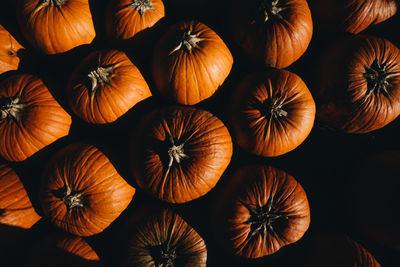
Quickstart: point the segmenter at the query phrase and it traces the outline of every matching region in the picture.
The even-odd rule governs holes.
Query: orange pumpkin
[[[71,123],[71,118],[58,103],[41,80],[35,76],[23,74],[16,74],[4,80],[0,83],[0,131],[2,134],[0,138],[0,155],[7,160],[12,161],[22,161],[29,157],[38,151],[62,137],[68,135]]]
[[[123,52],[115,50],[103,50],[90,53],[75,70],[69,80],[67,94],[70,105],[75,114],[88,123],[99,124],[110,123],[116,120],[136,104],[142,100],[152,95],[146,82],[138,69]]]
[[[17,17],[22,32],[27,40],[43,52],[47,54],[54,54],[66,52],[78,46],[86,44],[90,44],[96,35],[89,5],[89,0],[17,0]]]
[[[154,49],[153,62],[153,75],[155,83],[161,93],[178,103],[188,105],[193,105],[212,96],[216,90],[220,87],[230,72],[233,62],[232,56],[228,48],[220,37],[210,28],[200,22],[191,21],[179,23],[171,27],[163,37],[159,41]]]
[[[122,178],[109,160],[102,152],[92,145],[80,143],[75,143],[69,145],[55,154],[48,164],[42,177],[40,199],[42,207],[46,217],[58,227],[73,234],[81,236],[90,236],[101,232],[113,222],[129,204],[136,190],[132,187]]]
[[[19,66],[20,60],[18,56],[19,51],[24,48],[23,46],[19,44],[17,40],[15,40],[13,36],[1,25],[0,26],[0,74],[7,71],[13,70],[17,70]]]

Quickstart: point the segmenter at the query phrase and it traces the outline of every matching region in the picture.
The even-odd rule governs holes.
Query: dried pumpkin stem
[[[76,207],[83,207],[84,205],[82,197],[82,192],[73,192],[69,186],[66,186],[65,188],[64,195],[62,198],[62,200],[65,204],[66,205],[68,210],[71,210]]]
[[[23,111],[26,105],[27,104],[21,103],[20,102],[20,97],[18,94],[17,96],[8,98],[4,98],[0,99],[0,120],[12,120],[18,122],[19,122],[22,116]]]
[[[188,157],[184,152],[184,143],[183,143],[179,145],[175,145],[175,141],[173,140],[172,136],[169,136],[170,141],[172,145],[169,149],[168,152],[169,157],[170,159],[168,167],[170,168],[172,165],[174,161],[178,164],[180,164],[181,160]]]
[[[274,118],[276,119],[282,117],[286,117],[288,116],[288,112],[284,110],[283,111],[283,106],[286,99],[286,96],[282,97],[270,97],[272,98],[266,100],[264,104],[264,111],[267,116],[269,116],[270,121],[271,120]]]
[[[376,58],[370,66],[364,66],[365,71],[363,75],[367,82],[367,89],[366,94],[368,95],[373,94],[377,95],[382,93],[386,96],[389,96],[389,89],[391,86],[389,79],[396,76],[400,75],[399,73],[387,72],[386,68],[387,68],[386,64],[380,64]]]
[[[63,5],[66,0],[43,0],[40,2],[40,6],[55,6],[57,7]]]
[[[91,89],[89,92],[90,96],[94,95],[98,87],[99,86],[104,83],[109,84],[111,84],[110,78],[112,70],[114,69],[115,65],[116,64],[111,64],[113,65],[105,66],[99,66],[94,70],[91,71],[88,75],[89,78],[91,82]]]
[[[154,9],[153,5],[152,1],[148,0],[132,0],[132,3],[127,6],[133,8],[138,11],[141,16],[147,11],[150,10],[155,10],[155,7]]]
[[[191,53],[192,49],[198,46],[198,44],[202,39],[198,37],[198,35],[192,33],[190,29],[188,29],[184,31],[182,35],[178,40],[179,44],[174,48],[170,54],[171,54],[181,49],[182,49],[189,53],[190,51]]]
[[[271,19],[272,18],[277,18],[282,19],[281,12],[284,8],[280,5],[279,0],[259,0],[260,4],[259,4],[257,12],[256,19],[252,21],[253,24],[256,23],[256,20],[262,21],[264,23]]]
[[[155,266],[160,267],[172,267],[174,266],[174,262],[177,257],[175,248],[171,248],[169,244],[168,243],[166,244],[155,247],[153,247],[154,255],[153,255],[155,263]]]

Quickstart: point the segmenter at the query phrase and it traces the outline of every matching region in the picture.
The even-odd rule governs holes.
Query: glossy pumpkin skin
[[[4,80],[0,83],[0,131],[2,134],[0,140],[0,155],[8,161],[22,161],[36,153],[38,151],[62,137],[68,135],[71,123],[71,117],[58,103],[41,80],[33,75],[21,74],[16,74]]]
[[[246,76],[237,87],[233,94],[230,109],[230,118],[234,132],[235,139],[239,146],[251,153],[258,155],[270,157],[278,156],[286,153],[294,149],[302,143],[309,134],[313,126],[315,117],[315,104],[312,96],[307,87],[300,77],[293,73],[284,70],[268,69],[267,71]]]
[[[22,32],[27,40],[33,45],[46,54],[54,54],[66,52],[76,47],[86,44],[90,44],[96,35],[89,5],[89,0],[17,0],[17,17]]]
[[[0,74],[12,70],[17,70],[19,66],[20,60],[18,56],[18,52],[25,48],[21,45],[20,45],[16,39],[0,24]]]
[[[269,67],[280,68],[284,68],[290,65],[302,56],[306,50],[312,38],[313,28],[311,13],[306,0],[252,0],[248,1],[234,0],[231,7],[232,29],[233,38],[237,45],[250,57],[255,61],[262,62]]]
[[[0,224],[2,224],[27,229],[31,228],[41,218],[35,211],[25,189],[23,184],[15,171],[5,163],[0,163]]]
[[[226,250],[237,256],[245,258],[258,258],[275,253],[282,247],[298,241],[308,229],[310,222],[310,210],[306,194],[303,188],[292,176],[281,170],[271,167],[260,165],[249,165],[237,169],[231,176],[220,192],[214,208],[214,223],[216,235]]]
[[[396,118],[400,113],[400,50],[390,42],[381,38],[369,36],[356,36],[337,43],[327,51],[318,70],[316,87],[317,105],[317,118],[330,127],[348,133],[367,133],[383,127]]]
[[[166,208],[151,208],[146,212],[129,221],[125,234],[123,235],[127,237],[127,245],[125,251],[124,262],[123,266],[129,267],[154,266],[206,266],[207,258],[207,250],[205,242],[199,234],[177,214],[171,210]]]
[[[154,196],[164,201],[172,203],[183,203],[201,197],[214,187],[230,162],[232,154],[232,141],[229,133],[223,122],[209,112],[189,107],[168,107],[155,110],[144,117],[137,130],[133,133],[131,141],[131,167],[133,175],[139,187]]]
[[[80,236],[90,236],[101,232],[115,220],[129,204],[136,190],[132,187],[122,178],[109,160],[102,152],[92,145],[81,143],[75,143],[69,145],[55,154],[47,165],[42,177],[40,199],[43,210],[47,218],[58,227],[67,232]]]
[[[192,21],[175,24],[171,27],[159,41],[156,45],[153,56],[153,75],[155,83],[157,87],[163,95],[178,103],[188,105],[193,105],[212,96],[216,90],[220,87],[229,74],[233,63],[233,58],[228,48],[220,37],[211,29],[203,23]]]
[[[107,8],[105,21],[106,31],[109,38],[115,41],[123,41],[130,40],[136,36],[139,33],[146,29],[153,27],[158,21],[164,17],[164,5],[162,0],[110,0]]]
[[[114,122],[136,104],[152,95],[147,84],[139,70],[130,60],[125,53],[117,50],[103,50],[93,52],[86,57],[74,71],[69,80],[67,92],[70,106],[76,115],[88,123],[97,124],[102,124]]]

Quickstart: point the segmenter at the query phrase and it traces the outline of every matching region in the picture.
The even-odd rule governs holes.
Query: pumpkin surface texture
[[[240,168],[235,171],[221,190],[214,211],[216,234],[225,248],[232,254],[246,258],[258,258],[275,253],[282,247],[298,241],[308,229],[310,222],[310,210],[306,194],[302,187],[292,176],[281,170],[261,165],[250,165]]]
[[[139,70],[130,60],[124,52],[113,50],[102,50],[93,52],[87,56],[79,66],[75,70],[70,78],[67,93],[70,105],[75,114],[88,123],[99,124],[111,123],[116,120],[136,104],[142,100],[151,96],[150,90]]]
[[[167,108],[157,109],[144,117],[141,125],[132,136],[131,149],[131,167],[133,175],[139,187],[162,200],[174,203],[183,203],[201,197],[214,187],[230,162],[232,154],[232,141],[229,133],[223,122],[209,112],[189,107],[169,107]]]
[[[24,47],[18,43],[18,42],[0,23],[0,74],[12,70],[17,70],[19,66],[20,60],[18,54]]]
[[[41,204],[44,212],[51,222],[63,230],[79,236],[90,236],[101,232],[113,222],[129,204],[136,190],[132,187],[122,178],[109,160],[102,152],[92,145],[81,143],[74,143],[69,145],[55,154],[48,164],[43,174],[42,179],[40,198]]]
[[[0,155],[8,161],[22,161],[31,156],[43,148],[57,140],[69,134],[71,122],[71,118],[67,112],[59,105],[43,82],[38,78],[34,76],[25,74],[16,74],[4,80],[0,83]]]

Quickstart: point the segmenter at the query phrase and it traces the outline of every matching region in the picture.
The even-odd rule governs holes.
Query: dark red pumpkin
[[[0,83],[0,130],[1,134],[0,141],[0,155],[8,161],[22,161],[29,157],[46,146],[65,136],[69,133],[71,122],[71,118],[67,112],[59,105],[43,82],[38,78],[34,76],[25,74],[16,74],[4,80]]]
[[[229,133],[222,121],[209,112],[189,107],[168,107],[155,110],[145,116],[132,136],[131,145],[131,167],[133,175],[139,187],[162,200],[174,203],[183,203],[201,197],[214,187],[230,162],[232,154],[232,141]]]
[[[290,72],[283,70],[270,69],[262,73],[258,73],[246,76],[234,91],[230,108],[230,118],[233,127],[235,139],[239,146],[251,153],[269,157],[282,155],[294,149],[302,143],[309,134],[313,126],[315,117],[315,104],[312,96],[307,87],[300,77]]]
[[[99,124],[112,123],[124,114],[136,104],[142,100],[151,96],[150,90],[147,84],[139,70],[130,60],[125,53],[117,50],[104,50],[93,52],[87,56],[79,66],[74,71],[70,78],[68,85],[67,94],[70,105],[75,114],[88,123]]]
[[[0,74],[12,70],[17,70],[19,66],[20,60],[18,54],[24,47],[18,43],[10,33],[0,24]]]
[[[66,52],[78,46],[86,44],[90,44],[96,35],[89,5],[89,0],[17,0],[17,17],[22,32],[27,40],[43,52],[47,54],[54,54]]]
[[[212,96],[216,90],[220,87],[230,72],[233,62],[232,56],[228,48],[223,41],[212,29],[200,22],[190,21],[176,24],[172,26],[158,42],[154,50],[153,59],[153,75],[155,83],[161,93],[178,103],[188,105],[193,105]]]
[[[368,36],[356,36],[351,38],[340,41],[327,50],[318,71],[316,88],[317,104],[317,118],[329,127],[349,133],[367,133],[383,127],[396,118],[400,113],[400,50],[387,40],[378,37]]]
[[[81,236],[90,236],[101,232],[113,222],[129,204],[136,190],[132,187],[122,178],[109,160],[102,152],[92,145],[81,143],[75,143],[69,145],[54,155],[48,164],[43,174],[42,179],[40,198],[42,208],[47,218],[58,227],[73,234]]]
[[[27,229],[31,228],[41,218],[35,211],[23,184],[15,171],[5,163],[0,163],[0,224],[2,224]]]
[[[230,15],[232,20],[232,33],[235,41],[247,55],[251,57],[253,60],[263,62],[266,66],[278,68],[284,68],[290,65],[302,56],[307,49],[312,37],[313,27],[310,9],[306,0],[252,0],[248,1],[234,0],[232,3],[232,10]]]
[[[232,254],[246,258],[258,258],[275,253],[282,247],[298,241],[308,229],[310,222],[310,210],[306,194],[302,187],[292,176],[281,170],[261,165],[249,165],[238,169],[230,176],[219,194],[214,207],[214,219],[215,233],[223,246]]]

